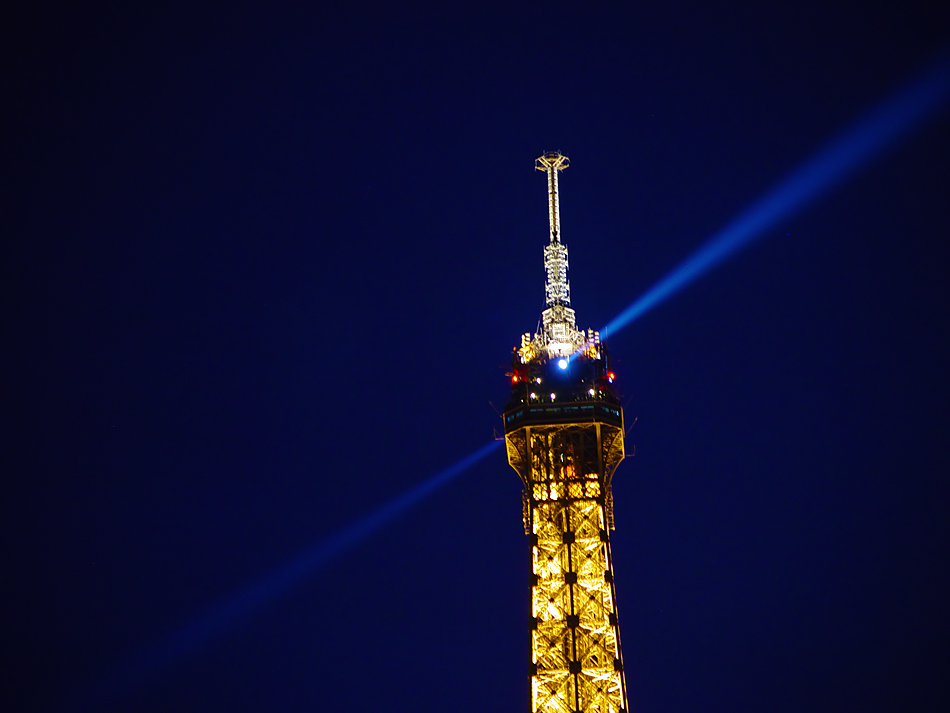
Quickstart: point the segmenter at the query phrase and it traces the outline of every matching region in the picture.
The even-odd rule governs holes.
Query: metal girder
[[[619,713],[627,709],[609,537],[613,517],[609,511],[611,475],[623,456],[623,427],[598,422],[592,423],[525,426],[506,435],[509,461],[524,483],[525,523],[532,540],[532,624],[531,709],[533,713]]]

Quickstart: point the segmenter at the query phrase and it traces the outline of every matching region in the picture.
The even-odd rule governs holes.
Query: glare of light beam
[[[757,239],[764,237],[770,229],[828,191],[874,157],[890,147],[939,109],[950,94],[950,57],[944,57],[940,62],[873,109],[856,124],[845,131],[712,237],[696,251],[626,308],[601,330],[607,336],[615,333]]]
[[[56,710],[83,711],[99,710],[132,694],[150,679],[190,652],[262,607],[370,536],[481,460],[497,448],[501,441],[493,440],[427,480],[308,549],[255,583],[224,600],[209,611],[172,632],[154,645],[133,657],[96,686],[76,694]]]

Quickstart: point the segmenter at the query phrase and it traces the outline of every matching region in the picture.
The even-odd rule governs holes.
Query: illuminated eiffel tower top
[[[523,481],[522,517],[530,543],[531,581],[531,656],[529,667],[531,713],[628,713],[628,706],[621,646],[610,532],[614,528],[612,482],[614,473],[625,455],[623,414],[606,350],[594,330],[578,331],[570,304],[567,249],[561,242],[557,184],[558,172],[567,166],[567,159],[559,153],[547,153],[537,160],[537,167],[548,174],[550,241],[544,252],[547,305],[538,335],[525,334],[512,360],[510,397],[503,414],[508,462]]]
[[[522,337],[521,360],[526,363],[537,358],[555,358],[568,357],[588,346],[598,343],[598,334],[592,330],[577,330],[575,312],[571,307],[570,288],[568,277],[568,249],[561,241],[558,187],[558,173],[569,166],[569,159],[558,152],[547,152],[536,160],[536,169],[547,172],[548,190],[550,241],[544,250],[544,265],[546,273],[545,295],[547,307],[542,313],[542,329],[534,336],[527,334]]]

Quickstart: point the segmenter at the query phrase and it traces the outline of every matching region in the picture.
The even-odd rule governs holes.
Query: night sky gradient
[[[2,711],[517,711],[528,707],[529,545],[522,528],[520,482],[492,441],[507,392],[506,368],[522,333],[536,328],[543,304],[546,184],[532,161],[548,149],[572,158],[560,181],[563,239],[570,250],[572,296],[580,327],[601,327],[883,100],[949,55],[950,13],[943,2],[587,3],[555,1],[511,4],[189,4],[36,2],[2,10],[2,331],[3,618]],[[631,713],[944,711],[950,708],[950,116],[946,103],[893,145],[771,227],[758,240],[611,336],[609,343],[631,430],[614,486],[617,528],[612,538]],[[463,472],[446,471],[486,446],[488,452]]]

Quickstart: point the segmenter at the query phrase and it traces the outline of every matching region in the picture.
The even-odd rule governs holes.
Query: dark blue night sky
[[[192,4],[186,9],[130,3],[34,3],[4,20],[2,273],[3,531],[3,711],[527,711],[530,547],[522,529],[520,482],[499,448],[334,557],[320,555],[331,538],[491,441],[507,394],[506,367],[522,332],[534,330],[544,304],[542,250],[548,236],[544,177],[532,167],[543,150],[561,150],[572,159],[560,182],[563,239],[570,249],[573,304],[581,327],[599,328],[828,142],[950,50],[950,14],[939,2],[585,3],[555,1],[500,9],[484,5],[354,3],[339,7]],[[814,202],[767,230],[761,239],[611,337],[610,347],[631,430],[615,484],[614,562],[631,713],[944,711],[950,703],[950,104]],[[309,553],[317,564],[286,587],[270,577]]]

